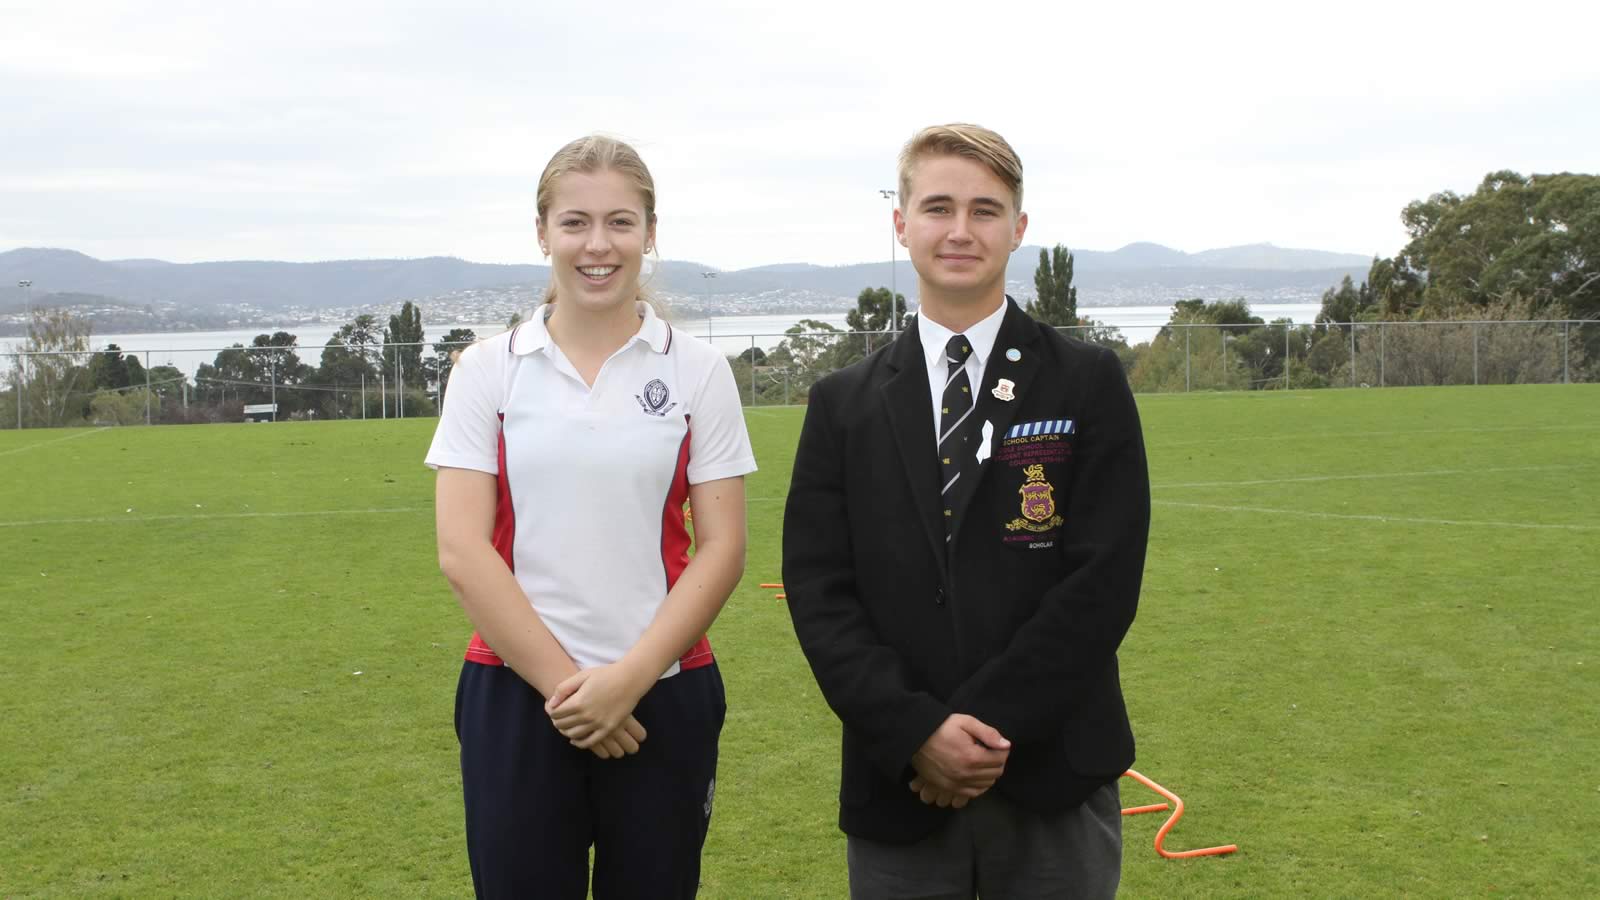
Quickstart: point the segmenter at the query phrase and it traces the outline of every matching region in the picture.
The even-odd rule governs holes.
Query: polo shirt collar
[[[548,330],[547,319],[554,309],[550,303],[544,303],[534,309],[530,317],[517,325],[511,340],[511,349],[514,354],[525,355],[543,351],[553,343]],[[636,301],[636,306],[641,322],[639,330],[629,341],[642,340],[658,353],[666,353],[671,344],[671,328],[666,322],[660,319],[651,305],[643,301]]]

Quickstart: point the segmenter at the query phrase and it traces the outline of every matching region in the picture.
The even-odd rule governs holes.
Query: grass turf
[[[1184,796],[1189,812],[1168,839],[1169,849],[1239,843],[1234,857],[1164,862],[1150,848],[1161,814],[1125,819],[1124,896],[1595,896],[1600,882],[1584,843],[1599,822],[1600,636],[1595,607],[1600,576],[1600,386],[1522,386],[1141,396],[1156,507],[1141,611],[1120,657],[1143,772]],[[434,423],[417,420],[0,433],[0,896],[459,896],[469,894],[451,721],[454,682],[469,629],[433,563],[430,474],[419,463]],[[781,505],[802,410],[748,410],[761,472],[749,479],[751,547],[746,577],[712,633],[730,699],[702,897],[844,897],[843,839],[836,830],[837,729],[794,643],[783,604],[756,585],[779,577]],[[1157,799],[1124,781],[1125,806]]]

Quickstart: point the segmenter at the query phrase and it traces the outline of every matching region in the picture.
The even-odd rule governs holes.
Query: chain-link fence
[[[1571,320],[1507,321],[1475,321],[1236,325],[1173,324],[1162,328],[1147,345],[1116,345],[1136,393],[1194,391],[1593,382],[1600,381],[1600,322]],[[1070,334],[1084,329],[1061,329]]]
[[[1130,346],[1119,329],[1103,326],[1061,327],[1061,333],[1112,349],[1121,359],[1136,393],[1479,384],[1600,382],[1600,322],[1571,320],[1468,322],[1372,322],[1301,325],[1287,323],[1228,325],[1170,324],[1155,331],[1148,341]],[[733,364],[745,405],[803,403],[810,385],[827,373],[864,357],[894,336],[881,333],[814,332],[787,336],[775,347],[759,348],[757,335]]]
[[[429,417],[438,413],[460,343],[229,347],[197,352],[216,356],[191,372],[164,362],[165,350],[0,353],[0,428],[28,428],[94,425]],[[1061,327],[1063,333],[1116,351],[1137,393],[1351,387],[1600,382],[1600,322],[1572,320],[1493,321],[1232,325],[1168,324],[1145,343],[1129,345],[1117,328]],[[825,332],[717,336],[715,345],[728,355],[745,406],[801,404],[817,378],[861,359],[896,338],[891,332]],[[322,351],[318,366],[301,361],[298,353]]]
[[[457,353],[471,342],[309,346],[254,346],[182,351],[187,355],[214,354],[214,360],[187,371],[169,363],[151,363],[171,356],[165,350],[18,352],[1,354],[0,428],[25,428],[100,425],[425,417],[436,416]],[[298,353],[321,351],[320,366],[302,362]]]

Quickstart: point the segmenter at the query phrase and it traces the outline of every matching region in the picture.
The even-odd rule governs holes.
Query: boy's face
[[[922,281],[929,286],[956,295],[984,294],[1003,289],[1006,265],[1012,251],[1021,243],[1028,219],[1015,208],[1011,190],[982,163],[956,156],[928,156],[915,161],[903,210],[895,210],[895,229]]]

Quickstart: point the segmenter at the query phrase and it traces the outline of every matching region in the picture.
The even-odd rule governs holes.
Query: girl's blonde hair
[[[602,135],[590,135],[570,142],[558,150],[544,168],[537,185],[536,204],[539,220],[544,221],[549,212],[557,180],[570,173],[590,174],[608,170],[618,172],[631,181],[641,195],[645,212],[647,232],[656,225],[656,196],[653,178],[643,160],[632,146],[618,139]],[[555,285],[553,277],[545,293],[543,302],[555,302]],[[641,299],[649,300],[641,283],[640,290]]]

